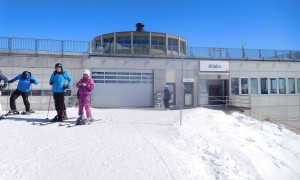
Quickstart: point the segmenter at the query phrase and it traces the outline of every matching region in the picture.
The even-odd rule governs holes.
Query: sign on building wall
[[[227,61],[209,61],[203,60],[201,61],[200,62],[200,71],[209,72],[225,72],[229,71],[229,62]]]
[[[183,82],[194,82],[194,78],[183,78]]]

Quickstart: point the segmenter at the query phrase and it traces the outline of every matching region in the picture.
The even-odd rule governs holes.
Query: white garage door
[[[92,69],[92,77],[95,82],[95,88],[92,95],[92,106],[95,107],[149,107],[153,105],[153,70],[121,69]]]

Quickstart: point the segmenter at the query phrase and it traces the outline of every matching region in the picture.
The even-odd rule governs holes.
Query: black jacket
[[[4,76],[1,72],[0,74],[0,83],[3,79],[4,83],[5,84],[3,84],[1,89],[2,89],[6,88],[8,84],[8,80],[6,76]],[[0,84],[0,86],[1,86],[1,85]]]

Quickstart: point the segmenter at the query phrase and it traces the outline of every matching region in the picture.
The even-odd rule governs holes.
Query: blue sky
[[[240,48],[242,43],[246,42],[246,48],[279,49],[283,49],[300,50],[300,0],[183,0],[150,0],[146,1],[140,0],[58,0],[0,0],[0,36],[5,37],[24,37],[48,39],[79,40],[90,41],[95,37],[101,34],[113,32],[128,31],[134,31],[136,22],[144,22],[146,31],[161,32],[178,35],[187,39],[190,46],[209,47],[223,47]]]

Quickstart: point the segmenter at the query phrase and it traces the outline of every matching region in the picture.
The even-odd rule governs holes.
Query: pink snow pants
[[[91,118],[91,114],[90,101],[90,97],[92,96],[88,95],[80,95],[79,102],[79,110],[78,114],[79,116],[83,115],[83,108],[85,108],[87,118]]]

